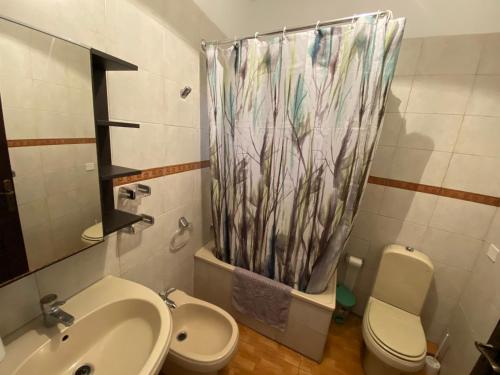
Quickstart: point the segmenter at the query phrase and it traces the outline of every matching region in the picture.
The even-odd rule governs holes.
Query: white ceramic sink
[[[109,276],[100,281],[68,300],[63,309],[75,317],[75,323],[69,327],[59,326],[46,329],[39,318],[24,329],[25,333],[6,346],[7,356],[0,364],[0,375],[72,375],[87,364],[92,370],[91,375],[157,375],[168,351],[171,339],[172,321],[169,310],[161,299],[150,289],[132,282]]]

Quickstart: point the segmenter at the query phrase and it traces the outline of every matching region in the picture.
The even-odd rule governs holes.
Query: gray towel
[[[284,331],[287,325],[289,309],[292,297],[291,293],[292,289],[288,286],[247,270],[237,267],[236,266],[233,275],[232,302],[233,307],[239,312],[269,325],[282,331]]]

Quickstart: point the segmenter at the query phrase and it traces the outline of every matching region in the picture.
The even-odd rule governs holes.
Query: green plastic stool
[[[336,301],[337,305],[335,310],[334,319],[337,324],[343,324],[353,306],[356,304],[356,300],[355,296],[347,287],[342,284],[338,284],[336,288]]]

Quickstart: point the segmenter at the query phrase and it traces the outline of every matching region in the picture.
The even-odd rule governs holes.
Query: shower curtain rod
[[[322,22],[318,21],[317,23],[303,26],[299,26],[288,29],[286,26],[281,30],[275,30],[270,32],[262,33],[262,34],[257,32],[253,35],[244,37],[219,41],[220,40],[214,40],[208,41],[202,40],[201,45],[203,49],[209,44],[222,44],[233,43],[237,41],[241,41],[259,37],[274,35],[276,34],[289,33],[321,27],[351,22],[361,17],[368,16],[375,16],[388,15],[391,19],[393,15],[391,10],[383,10],[385,11],[370,12],[368,13],[358,14],[351,16]]]

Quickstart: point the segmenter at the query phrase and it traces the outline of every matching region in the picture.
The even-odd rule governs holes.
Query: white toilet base
[[[366,375],[400,375],[413,374],[409,372],[402,372],[399,370],[389,366],[383,362],[377,357],[367,348],[365,348],[363,356],[363,368]]]

